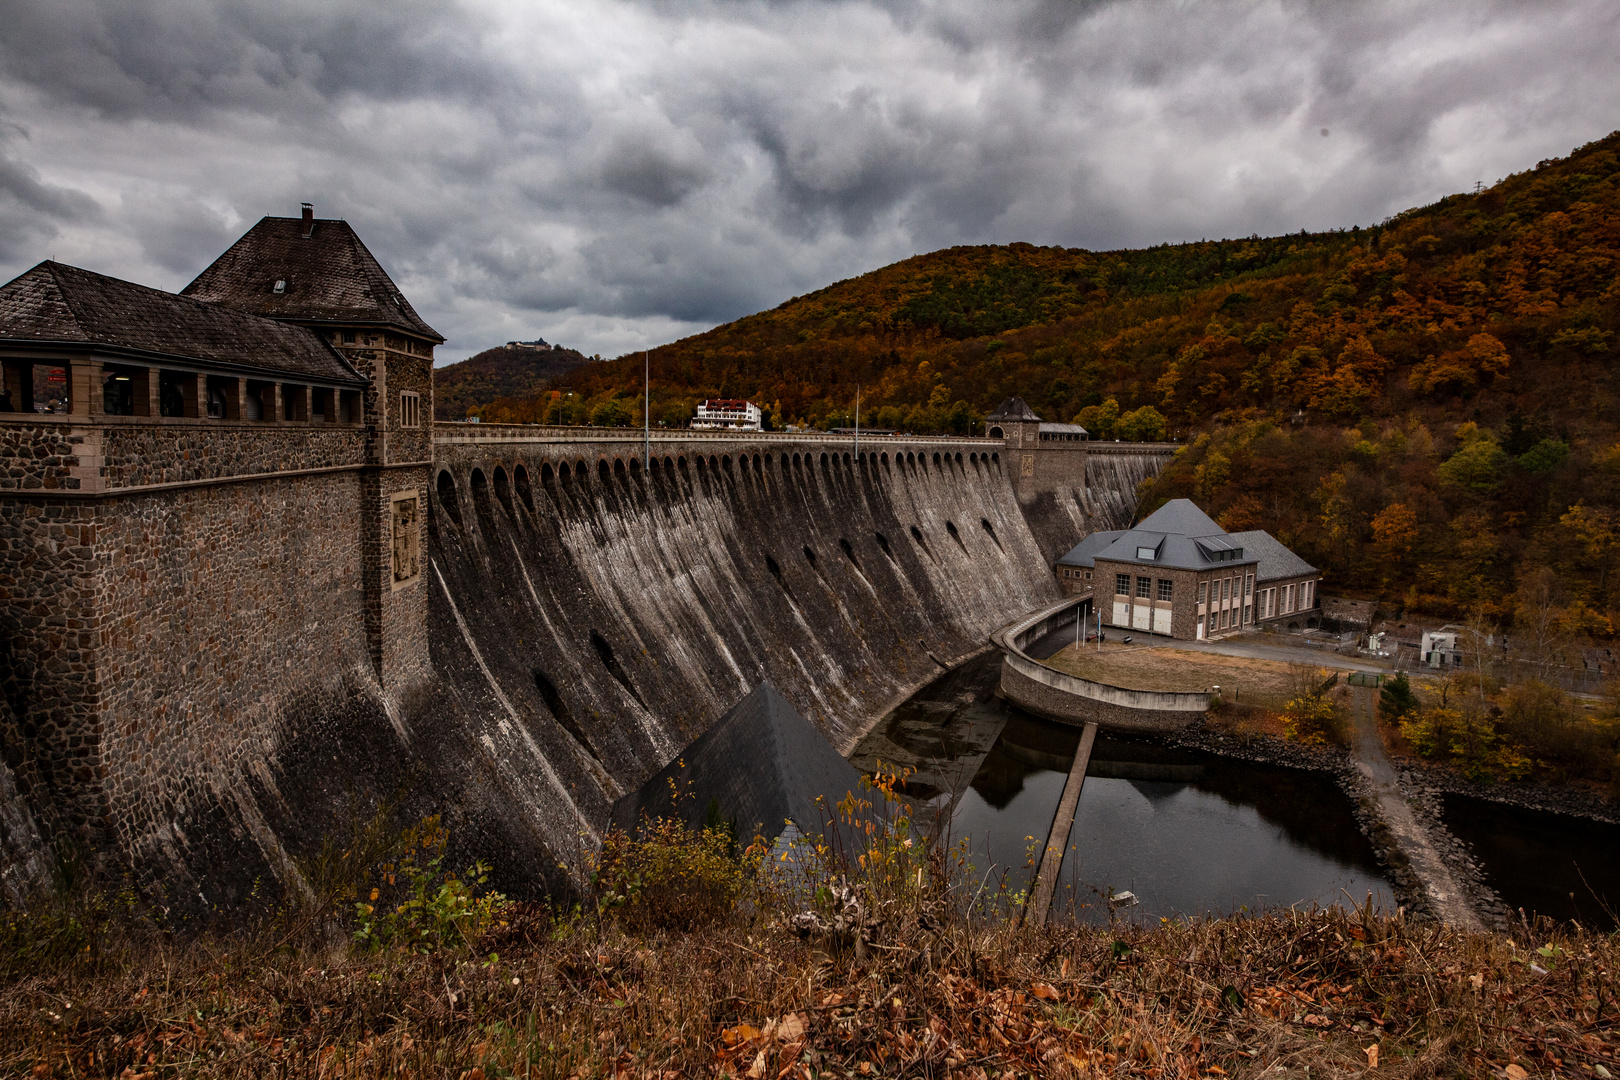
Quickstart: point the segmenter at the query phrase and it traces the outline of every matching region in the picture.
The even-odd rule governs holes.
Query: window
[[[1116,587],[1115,591],[1116,595],[1128,596],[1130,592],[1130,576],[1126,574],[1116,574]]]
[[[1291,613],[1294,609],[1294,597],[1295,585],[1284,586],[1283,593],[1283,613]]]
[[[1252,623],[1252,605],[1246,604],[1243,609],[1243,623]]]
[[[1136,578],[1136,597],[1141,598],[1149,598],[1151,595],[1152,579],[1148,577],[1140,576]]]
[[[1301,585],[1301,607],[1307,609],[1313,606],[1314,582],[1307,582]]]
[[[1247,599],[1253,595],[1254,576],[1250,575],[1245,577],[1244,588],[1244,597]]]
[[[1230,598],[1231,579],[1221,579],[1221,600],[1226,600]]]
[[[1202,604],[1206,603],[1208,587],[1209,582],[1199,582],[1198,603]]]
[[[401,392],[401,427],[414,428],[420,426],[419,394],[415,392]]]
[[[1173,585],[1172,581],[1164,579],[1158,579],[1158,591],[1157,600],[1165,602],[1171,602],[1173,593]]]
[[[273,292],[276,294],[285,294],[286,284],[285,279],[279,279],[274,282]]]
[[[1148,561],[1154,560],[1156,556],[1156,549],[1152,547],[1138,547],[1136,550],[1136,557],[1141,560]]]

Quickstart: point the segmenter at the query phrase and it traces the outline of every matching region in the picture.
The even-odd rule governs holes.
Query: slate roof
[[[34,343],[83,343],[139,354],[147,358],[167,358],[295,374],[322,382],[361,383],[363,378],[311,329],[255,316],[48,260],[0,287],[0,339]]]
[[[1256,578],[1257,583],[1317,573],[1316,569],[1262,529],[1230,534],[1234,542],[1242,545],[1246,555],[1256,556],[1259,562]]]
[[[301,218],[264,217],[184,289],[181,294],[266,317],[314,323],[391,326],[441,343],[444,339],[418,315],[348,223],[338,219],[313,219],[307,236]],[[273,292],[277,279],[286,282],[283,294]]]
[[[1252,564],[1257,560],[1246,550],[1234,559],[1221,561],[1216,554],[1242,547],[1189,499],[1172,500],[1131,529],[1121,533],[1107,548],[1093,553],[1091,557],[1148,566],[1166,566],[1182,569],[1201,570],[1219,566]],[[1143,548],[1154,548],[1154,557],[1150,559],[1138,558],[1137,551]]]
[[[1033,412],[1028,404],[1020,397],[1012,397],[1007,399],[993,412],[986,419],[991,422],[1039,422],[1040,418]]]
[[[678,817],[695,827],[703,825],[711,798],[718,804],[722,818],[736,823],[739,843],[747,844],[757,833],[770,841],[778,836],[789,819],[806,835],[821,835],[838,802],[852,792],[860,794],[860,775],[769,682],[761,682],[657,774],[614,804],[612,823],[629,832],[642,817]],[[671,782],[682,792],[677,812]]]
[[[1039,426],[1039,432],[1045,434],[1064,434],[1084,436],[1090,435],[1085,428],[1076,424],[1041,422]]]
[[[1094,532],[1083,539],[1057,561],[1059,565],[1089,568],[1094,567],[1095,554],[1105,549],[1125,532],[1116,530]]]

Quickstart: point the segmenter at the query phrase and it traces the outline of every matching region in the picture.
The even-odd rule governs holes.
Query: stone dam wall
[[[605,826],[613,800],[659,769],[761,679],[768,679],[844,751],[880,716],[950,664],[983,648],[988,630],[1058,595],[993,452],[900,448],[862,456],[809,441],[657,446],[652,468],[642,470],[640,445],[442,444],[430,520],[430,636],[435,670],[466,716],[489,717],[486,746],[521,794],[513,803],[554,850],[576,845]]]
[[[1066,454],[1047,452],[1051,456],[1071,457],[1073,463],[1062,469],[1051,469],[1052,477],[1016,484],[1020,506],[1037,544],[1049,565],[1064,554],[1082,537],[1092,532],[1129,528],[1137,511],[1139,486],[1159,473],[1178,448],[1173,444],[1116,444],[1100,442],[1083,444]]]
[[[205,920],[306,889],[323,844],[359,833],[379,805],[399,824],[438,813],[452,836],[451,865],[492,861],[496,886],[516,896],[569,891],[607,822],[613,800],[652,775],[761,679],[769,679],[844,752],[889,709],[951,665],[985,648],[991,630],[1060,596],[999,440],[853,439],[729,434],[654,437],[649,450],[629,433],[442,427],[436,432],[433,464],[356,473],[350,467],[175,490],[17,502],[4,539],[37,569],[65,559],[61,579],[6,581],[9,613],[23,619],[30,603],[82,598],[95,649],[84,656],[97,726],[54,729],[22,675],[56,663],[17,651],[24,640],[56,641],[50,634],[14,634],[0,716],[7,752],[0,774],[0,896],[15,901],[86,843],[111,873],[133,865],[138,882],[174,913]],[[400,656],[367,645],[373,612],[356,584],[388,569],[370,520],[391,491],[421,482],[426,504],[421,579],[384,596],[397,612],[420,611],[419,632],[382,634]],[[1117,493],[1098,483],[1064,496],[1128,521],[1137,484],[1161,459],[1120,457]],[[97,546],[73,545],[89,525]]]

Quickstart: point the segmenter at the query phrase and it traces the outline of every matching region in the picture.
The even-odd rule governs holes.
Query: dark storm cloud
[[[301,199],[353,222],[458,354],[535,333],[604,354],[678,336],[908,255],[950,244],[1025,240],[1096,248],[1367,223],[1606,134],[1619,105],[1620,12],[1599,0],[1454,5],[1098,2],[629,3],[405,0],[384,5],[332,0],[11,0],[0,40],[0,272],[17,272],[46,254],[151,283],[177,288],[262,213],[294,213]]]

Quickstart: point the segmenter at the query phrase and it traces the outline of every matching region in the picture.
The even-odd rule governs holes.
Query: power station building
[[[1319,621],[1319,572],[1263,530],[1227,533],[1188,499],[1171,500],[1130,530],[1093,532],[1057,561],[1055,569],[1060,585],[1068,595],[1090,594],[1105,626],[1194,640],[1223,636],[1266,625],[1297,629],[1315,627]]]

